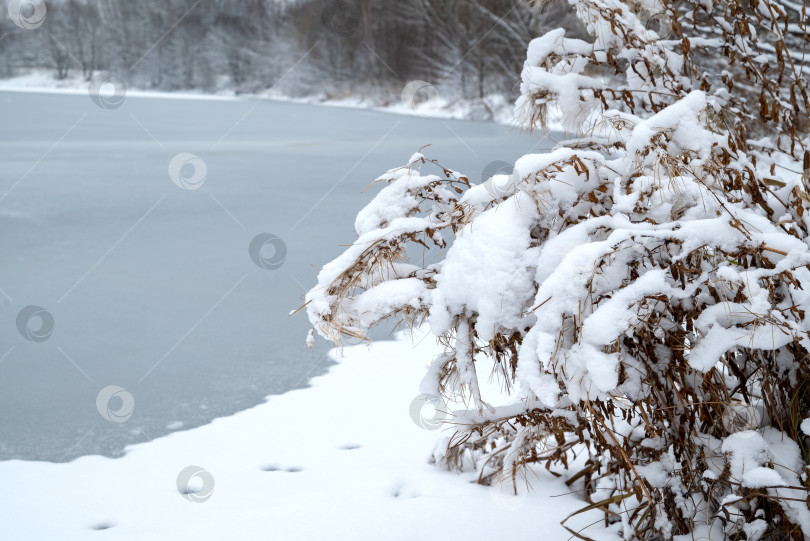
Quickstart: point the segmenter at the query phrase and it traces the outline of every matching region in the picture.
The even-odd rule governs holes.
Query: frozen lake
[[[359,193],[377,174],[406,162],[422,145],[433,144],[424,153],[478,181],[486,164],[497,160],[511,162],[529,151],[550,147],[550,142],[495,124],[401,116],[370,111],[255,100],[187,100],[130,96],[114,111],[99,107],[86,95],[0,92],[0,255],[0,459],[66,461],[85,454],[121,455],[126,445],[199,425],[260,403],[264,397],[301,386],[328,367],[325,342],[318,340],[314,351],[305,351],[304,342],[309,325],[303,312],[290,319],[288,313],[299,306],[305,289],[314,284],[317,268],[338,254],[342,245],[353,240],[354,215],[374,192]],[[267,270],[254,263],[248,251],[252,240],[261,234],[273,234],[287,247],[286,260],[269,247],[262,252]],[[179,153],[192,153],[202,160],[185,165],[178,174],[198,189],[182,189],[170,179],[170,163]],[[43,307],[47,312],[36,316],[28,306]]]

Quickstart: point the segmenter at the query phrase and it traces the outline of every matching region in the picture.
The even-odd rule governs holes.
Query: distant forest
[[[528,42],[551,27],[565,26],[574,20],[561,6],[541,9],[527,0],[404,0],[387,2],[368,0],[52,0],[44,3],[48,12],[38,28],[22,29],[8,17],[0,18],[0,77],[9,77],[31,68],[50,68],[58,79],[80,74],[89,79],[98,71],[113,72],[132,86],[166,90],[198,89],[208,91],[231,89],[237,92],[259,92],[273,88],[291,96],[318,95],[335,98],[401,89],[409,80],[424,80],[456,98],[476,98],[495,93],[513,96]],[[21,9],[31,11],[40,1],[27,0]]]

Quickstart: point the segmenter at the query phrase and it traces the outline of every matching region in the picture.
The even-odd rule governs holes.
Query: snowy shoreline
[[[184,90],[176,91],[159,91],[128,88],[125,96],[153,98],[215,100],[266,99],[285,102],[369,110],[405,115],[462,120],[488,121],[513,126],[513,103],[503,95],[491,95],[476,100],[448,100],[437,96],[415,107],[396,100],[356,96],[351,96],[341,99],[316,96],[293,97],[271,89],[260,93],[236,93],[232,90],[209,92]],[[35,70],[27,74],[4,79],[0,79],[0,91],[27,92],[36,93],[89,94],[89,83],[84,77],[75,75],[62,80],[54,79],[50,73],[40,70]]]
[[[265,403],[210,424],[129,447],[124,457],[113,459],[89,455],[67,463],[0,461],[0,505],[16,511],[0,517],[0,527],[9,539],[95,539],[100,535],[123,540],[223,539],[238,532],[243,539],[296,539],[492,539],[533,539],[541,529],[550,540],[564,540],[571,536],[559,522],[586,504],[581,497],[545,470],[532,471],[531,492],[511,495],[511,485],[487,487],[474,483],[475,472],[453,473],[428,463],[432,450],[445,433],[421,428],[412,419],[408,408],[416,396],[424,366],[438,349],[430,335],[346,348],[343,355],[331,353],[337,362],[326,374],[310,380],[311,387],[269,397]],[[578,530],[603,516],[593,511],[573,517],[567,525]],[[197,473],[186,486],[200,492],[183,495],[177,487],[183,472]],[[586,531],[602,540],[619,539],[610,531],[596,525]]]

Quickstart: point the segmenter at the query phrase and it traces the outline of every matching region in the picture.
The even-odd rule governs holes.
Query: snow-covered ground
[[[24,92],[76,94],[88,95],[89,83],[81,74],[74,73],[64,79],[56,79],[50,70],[38,70],[28,70],[23,74],[10,78],[0,79],[0,91],[13,91]],[[152,97],[184,99],[235,99],[233,93],[220,92],[216,93],[206,93],[194,91],[176,92],[166,92],[142,90],[135,88],[126,88],[126,95],[130,97]]]
[[[571,537],[559,521],[587,504],[562,481],[543,470],[534,471],[530,480],[532,490],[511,494],[511,484],[486,487],[473,483],[474,475],[449,472],[427,463],[435,445],[442,437],[442,431],[422,428],[412,419],[412,405],[427,362],[438,349],[432,337],[420,334],[395,341],[348,347],[327,374],[313,379],[310,387],[271,397],[263,404],[199,428],[130,447],[126,456],[116,459],[88,455],[69,463],[0,462],[0,531],[4,540],[51,539],[179,540],[267,539],[284,540],[334,539],[338,540],[499,539],[564,541]],[[585,534],[606,541],[619,538],[601,525],[602,513],[590,512],[573,517],[567,525],[577,530],[595,522]]]
[[[481,99],[447,99],[431,86],[417,81],[408,89],[404,88],[400,91],[393,91],[386,97],[377,92],[375,97],[367,96],[349,96],[342,98],[335,98],[324,95],[311,95],[303,97],[292,97],[273,89],[251,96],[289,102],[375,110],[400,114],[438,118],[492,121],[507,125],[513,125],[513,102],[502,95],[489,95]],[[0,79],[0,90],[48,93],[54,92],[80,94],[87,94],[89,84],[81,74],[74,72],[65,79],[55,79],[52,70],[33,69],[11,78]],[[208,93],[197,91],[167,92],[126,88],[127,96],[206,99],[238,99],[232,90],[224,90]]]

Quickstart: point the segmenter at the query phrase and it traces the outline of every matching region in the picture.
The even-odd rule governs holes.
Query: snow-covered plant
[[[390,317],[413,324],[427,323],[446,350],[431,363],[420,392],[439,397],[462,399],[470,406],[450,419],[455,432],[438,461],[459,467],[473,456],[482,482],[515,477],[529,463],[576,468],[568,483],[583,490],[590,509],[600,508],[626,539],[664,539],[686,534],[721,539],[810,539],[810,438],[810,323],[805,316],[810,303],[809,205],[808,100],[803,59],[807,38],[805,5],[783,0],[664,1],[568,0],[589,33],[589,41],[567,38],[560,28],[530,43],[515,114],[529,128],[542,127],[554,113],[578,136],[548,153],[527,155],[517,161],[512,175],[497,175],[480,186],[420,154],[377,180],[387,185],[356,218],[357,240],[338,258],[324,267],[307,299],[308,316],[319,334],[338,343],[345,336],[364,337],[371,326]],[[480,391],[479,380],[491,373],[499,377],[513,401],[492,406]],[[408,262],[414,246],[438,252],[433,265]]]

